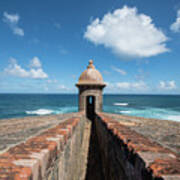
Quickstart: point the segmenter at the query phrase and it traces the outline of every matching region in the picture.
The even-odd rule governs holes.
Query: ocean
[[[0,120],[6,118],[17,118],[21,117],[43,115],[76,112],[78,111],[78,95],[66,94],[0,94]],[[104,95],[103,110],[105,112],[113,113],[132,116],[151,118],[163,119],[167,120],[180,121],[180,95]]]

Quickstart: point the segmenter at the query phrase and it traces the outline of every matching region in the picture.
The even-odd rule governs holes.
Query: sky
[[[77,89],[75,85],[80,75],[86,68],[90,59],[93,59],[95,67],[100,71],[106,84],[105,93],[132,94],[180,94],[180,0],[93,0],[89,1],[85,0],[33,0],[29,1],[21,0],[2,0],[0,3],[0,93],[78,93]]]

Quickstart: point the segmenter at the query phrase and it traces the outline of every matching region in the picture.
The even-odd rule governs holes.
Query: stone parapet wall
[[[86,163],[88,147],[88,140],[90,132],[89,128],[90,124],[86,120],[83,113],[77,113],[75,117],[70,118],[63,122],[58,124],[56,127],[49,129],[36,136],[29,139],[25,142],[15,146],[11,148],[6,152],[0,155],[0,180],[39,180],[44,179],[51,180],[49,179],[58,180],[77,180],[84,179],[86,168]]]
[[[0,154],[3,152],[7,151],[7,149],[15,145],[25,141],[31,137],[40,134],[41,131],[44,131],[57,125],[61,122],[65,120],[76,116],[76,113],[69,113],[65,114],[52,115],[40,116],[31,116],[20,118],[1,119],[0,122]]]
[[[168,149],[164,148],[157,143],[151,141],[146,137],[139,134],[127,127],[123,125],[119,122],[107,116],[102,113],[99,113],[95,120],[98,139],[99,144],[100,148],[104,175],[105,179],[118,180],[118,179],[129,180],[149,180],[153,179],[158,180],[180,180],[180,160],[178,155]]]
[[[26,141],[8,149],[8,150],[0,155],[0,180],[84,180],[82,179],[91,180],[180,180],[180,157],[174,152],[140,134],[128,127],[126,121],[119,121],[104,113],[99,113],[88,120],[83,112],[79,112],[70,117],[50,128],[43,131],[33,137],[29,137]]]

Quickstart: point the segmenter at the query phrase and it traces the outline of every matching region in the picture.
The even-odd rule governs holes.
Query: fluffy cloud
[[[31,68],[28,70],[24,69],[17,63],[16,59],[12,58],[10,59],[10,63],[7,68],[4,69],[4,72],[9,75],[23,78],[41,79],[47,78],[48,76],[43,70],[42,68],[38,68],[34,69],[35,68]]]
[[[13,29],[13,33],[20,36],[24,36],[24,30],[22,28],[16,27],[14,28]]]
[[[41,63],[38,57],[34,57],[31,61],[30,63],[30,67],[37,68],[41,68]]]
[[[22,77],[28,77],[29,75],[29,73],[19,65],[17,63],[15,59],[13,58],[11,58],[10,61],[10,63],[8,67],[7,68],[6,67],[4,71],[8,74],[13,76]]]
[[[170,29],[174,32],[180,32],[180,10],[177,11],[177,16],[176,20],[170,27]]]
[[[122,75],[126,75],[128,73],[126,71],[116,67],[112,66],[112,69],[117,72],[121,74]]]
[[[29,77],[35,79],[43,79],[48,77],[48,75],[43,71],[44,70],[40,68],[38,69],[30,69],[29,73]]]
[[[13,33],[20,36],[24,36],[24,30],[22,28],[18,27],[18,23],[20,18],[18,14],[9,14],[6,12],[4,12],[3,15],[3,21],[7,24],[8,24],[11,29],[12,29]]]
[[[87,29],[84,35],[85,38],[97,45],[104,45],[104,46],[112,49],[116,54],[121,55],[131,56],[138,57],[148,57],[156,55],[162,53],[169,51],[168,50],[165,43],[168,39],[163,32],[159,29],[152,23],[152,18],[144,14],[138,14],[137,9],[135,8],[130,8],[125,5],[122,9],[118,9],[111,13],[106,13],[102,19],[96,18],[91,24],[87,26]]]
[[[176,85],[175,81],[173,80],[171,81],[160,81],[159,84],[159,88],[163,90],[172,90],[177,88]]]
[[[17,14],[9,14],[6,12],[4,12],[3,16],[4,14],[4,21],[11,23],[13,23],[17,24],[19,20],[19,15]]]

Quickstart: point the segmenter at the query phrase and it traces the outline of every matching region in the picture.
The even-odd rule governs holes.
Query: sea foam
[[[128,103],[114,103],[115,106],[128,106]]]
[[[37,109],[39,110],[30,111],[26,111],[27,114],[31,114],[40,115],[46,115],[51,114],[54,112],[52,110],[46,109]]]
[[[130,114],[132,112],[127,110],[128,111],[124,110],[121,110],[123,111],[120,111],[120,113],[125,114]]]
[[[167,120],[172,120],[180,122],[180,115],[170,115],[166,117]],[[163,118],[165,119],[165,117]]]
[[[25,110],[26,114],[31,115],[41,115],[56,114],[60,114],[73,112],[77,112],[78,110],[79,109],[75,106],[70,106],[68,107],[62,107],[50,109],[39,109],[30,111],[26,111]]]

